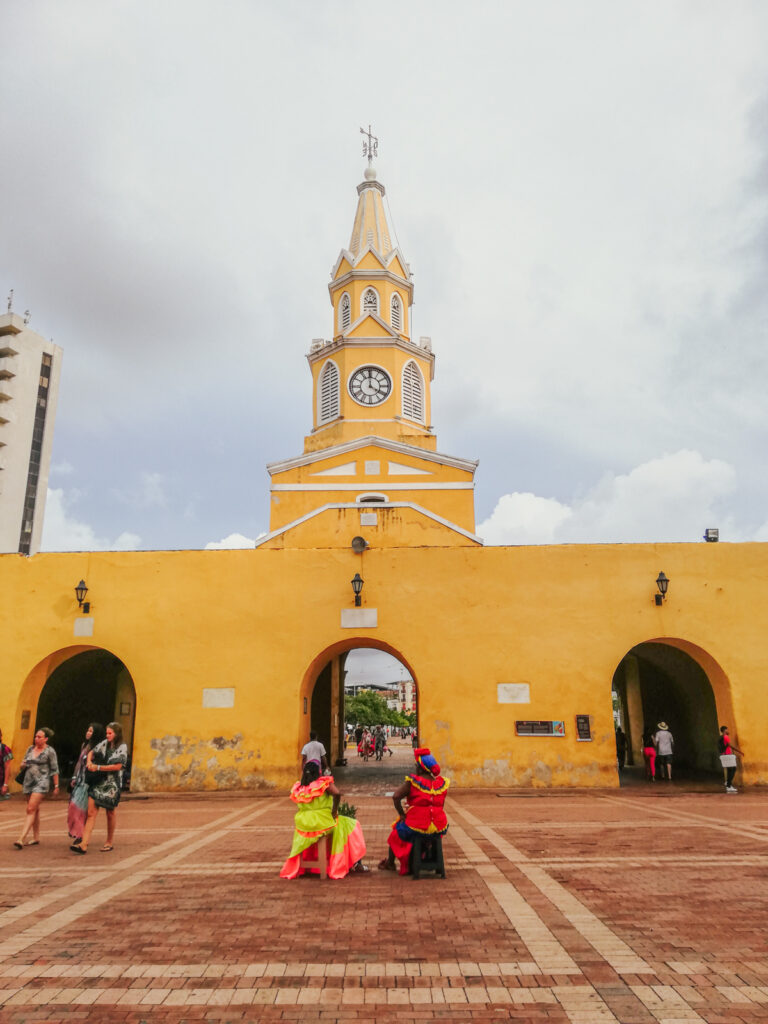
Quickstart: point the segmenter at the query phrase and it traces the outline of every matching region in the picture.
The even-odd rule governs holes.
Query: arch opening
[[[612,690],[615,723],[626,735],[627,765],[642,777],[647,769],[643,756],[643,734],[657,732],[659,723],[666,722],[674,739],[672,777],[689,779],[720,776],[722,772],[718,755],[717,740],[721,723],[730,725],[734,736],[735,732],[729,682],[722,669],[706,652],[689,642],[670,638],[660,638],[636,644],[622,659],[613,675]],[[662,774],[657,766],[657,779]]]
[[[374,774],[379,763],[384,768],[402,764],[406,754],[410,764],[413,733],[418,735],[418,683],[406,659],[397,651],[385,643],[365,637],[356,637],[332,646],[316,658],[306,673],[300,697],[299,749],[309,740],[310,731],[315,732],[326,749],[330,766],[345,773],[359,763]],[[388,748],[377,755],[375,748],[367,757],[358,756],[358,744],[366,727],[374,733],[380,724]]]
[[[108,650],[94,648],[86,650],[78,649],[62,660],[48,659],[59,663],[48,667],[39,689],[34,715],[30,717],[30,727],[34,723],[33,731],[45,725],[53,729],[55,735],[52,744],[57,754],[62,779],[72,775],[89,722],[97,721],[104,725],[116,720],[123,726],[123,737],[128,749],[130,766],[131,759],[136,705],[136,694],[133,680],[125,664]]]

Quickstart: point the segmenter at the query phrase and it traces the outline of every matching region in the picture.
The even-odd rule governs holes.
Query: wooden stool
[[[314,848],[317,850],[317,865],[321,879],[326,879],[328,876],[327,872],[328,862],[332,848],[332,834],[329,833],[319,837],[317,841],[304,852],[305,854]],[[306,871],[310,871],[315,865],[314,860],[305,860],[302,854],[303,866]]]
[[[414,879],[418,879],[422,871],[429,871],[442,878],[446,877],[442,847],[442,837],[436,834],[430,835],[416,834],[413,841],[410,859],[412,875]]]

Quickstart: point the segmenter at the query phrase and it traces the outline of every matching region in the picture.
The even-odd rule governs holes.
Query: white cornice
[[[364,348],[381,347],[397,347],[411,356],[420,358],[429,364],[430,372],[430,381],[434,380],[434,371],[435,357],[434,353],[400,336],[372,338],[354,338],[342,335],[308,353],[306,357],[310,367],[319,361],[333,356],[344,346]]]
[[[365,483],[299,483],[271,484],[271,492],[279,492],[354,491],[360,492],[365,490]],[[456,490],[471,490],[475,487],[473,482],[394,483],[387,481],[383,485],[390,491],[402,491],[425,490],[435,491]]]
[[[414,287],[413,282],[394,273],[388,269],[371,269],[367,268],[359,269],[354,268],[337,278],[331,280],[328,285],[329,293],[332,299],[335,292],[342,288],[346,288],[352,280],[359,280],[372,281],[387,280],[408,293],[408,306],[413,305],[413,295]]]
[[[355,503],[330,503],[317,508],[286,525],[269,533],[255,542],[254,549],[283,534],[311,519],[329,510],[340,509],[355,509],[359,511],[376,511],[387,508],[409,508],[472,541],[479,546],[484,546],[483,539],[444,518],[412,502],[386,502],[368,506]],[[412,545],[403,545],[409,547]]]
[[[423,449],[417,446],[369,435],[352,441],[267,464],[267,470],[271,476],[333,457],[342,456],[368,446],[378,447],[398,454],[448,466],[474,474],[480,460],[468,460]]]

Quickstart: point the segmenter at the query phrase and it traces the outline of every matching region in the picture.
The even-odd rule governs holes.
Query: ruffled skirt
[[[334,826],[314,832],[305,832],[299,829],[295,830],[290,854],[280,872],[280,877],[290,879],[296,878],[306,873],[319,873],[318,858],[318,849],[322,846],[323,854],[327,856],[327,874],[329,878],[340,879],[346,876],[353,867],[366,854],[366,845],[360,824],[354,819],[339,815]],[[326,854],[327,843],[322,837],[331,836],[330,854]]]

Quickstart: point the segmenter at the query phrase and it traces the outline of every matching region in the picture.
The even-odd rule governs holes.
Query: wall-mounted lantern
[[[351,583],[355,597],[355,607],[361,607],[361,593],[364,582],[359,573],[356,573],[351,582]]]
[[[656,606],[661,606],[666,597],[669,581],[664,572],[660,571],[656,579],[656,584],[659,592],[655,596],[655,602]]]
[[[85,597],[88,591],[88,587],[83,579],[81,579],[78,585],[75,587],[75,591],[78,602],[78,606],[82,610],[84,614],[89,614],[90,610],[90,602],[85,602]]]

